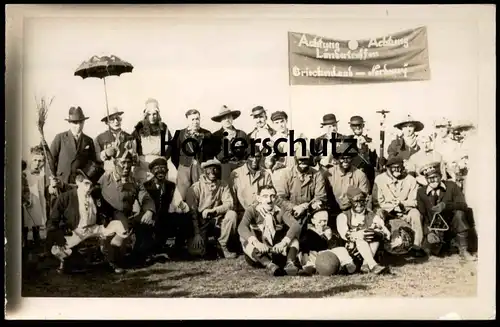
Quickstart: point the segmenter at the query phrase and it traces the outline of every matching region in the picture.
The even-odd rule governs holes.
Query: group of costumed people
[[[269,124],[267,111],[260,105],[250,111],[256,126],[248,134],[233,124],[242,112],[223,106],[211,120],[221,124],[221,128],[213,133],[201,127],[201,113],[193,108],[185,113],[187,127],[174,132],[161,118],[158,100],[147,99],[143,118],[130,134],[121,129],[123,111],[114,109],[101,119],[108,129],[93,140],[83,132],[86,117],[81,107],[70,107],[68,116],[69,130],[56,135],[50,146],[44,141],[32,148],[29,162],[23,161],[23,243],[27,247],[45,244],[44,256],[53,255],[60,260],[60,273],[73,271],[69,260],[87,240],[99,240],[99,250],[113,272],[122,273],[131,267],[144,266],[160,255],[181,259],[210,257],[232,259],[242,255],[251,267],[264,268],[273,276],[354,273],[384,274],[390,268],[379,261],[383,253],[421,257],[446,253],[454,239],[461,259],[475,262],[469,235],[474,225],[464,194],[467,171],[467,154],[465,147],[469,125],[452,126],[449,121],[437,122],[433,136],[418,137],[425,125],[410,117],[395,125],[403,133],[389,144],[387,159],[379,158],[364,130],[365,122],[361,116],[352,116],[349,122],[352,132],[346,135],[338,133],[335,113],[325,114],[320,125],[326,132],[314,140],[312,149],[303,149],[286,141],[290,133],[287,113],[280,111],[272,112]],[[267,154],[261,145],[237,151],[239,142],[267,138],[280,150]],[[320,152],[331,139],[337,139],[335,151]],[[279,155],[289,151],[291,145],[296,147],[295,155]],[[46,164],[54,174],[47,174]],[[223,150],[225,142],[232,146]]]

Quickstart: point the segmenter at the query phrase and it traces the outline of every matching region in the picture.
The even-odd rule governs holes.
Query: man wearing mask
[[[140,265],[146,262],[151,252],[153,244],[153,240],[150,235],[154,224],[154,216],[156,212],[155,203],[143,185],[137,181],[132,176],[132,168],[134,156],[128,149],[123,152],[118,154],[114,161],[114,170],[110,172],[105,172],[98,181],[102,191],[103,205],[109,218],[121,221],[127,232],[133,227],[136,239],[132,255],[134,263]],[[134,204],[137,200],[141,208],[138,213],[134,213]]]
[[[234,201],[228,184],[220,178],[221,174],[221,163],[216,159],[212,159],[202,163],[203,174],[200,177],[199,181],[193,184],[187,192],[186,201],[191,210],[194,233],[194,237],[188,244],[190,254],[203,257],[207,252],[207,244],[209,237],[216,233],[216,229],[220,228],[220,234],[218,242],[226,259],[233,259],[237,257],[236,253],[229,251],[227,246],[230,239],[236,235],[237,229],[237,215],[234,209]]]
[[[212,121],[221,123],[222,128],[213,133],[213,139],[220,147],[220,152],[215,156],[221,163],[221,179],[228,182],[231,171],[241,166],[245,163],[245,155],[247,154],[250,147],[250,141],[247,134],[245,132],[234,127],[233,123],[242,113],[238,110],[233,110],[225,105],[223,105],[216,116],[212,117]],[[227,141],[227,147],[225,144]]]
[[[88,118],[84,114],[82,108],[78,107],[70,107],[67,120],[70,126],[70,130],[56,135],[50,147],[50,151],[55,161],[51,163],[53,172],[60,178],[63,183],[68,183],[75,184],[76,169],[84,167],[90,161],[97,161],[93,139],[83,133],[85,122]]]
[[[392,219],[401,219],[408,223],[415,234],[413,248],[409,250],[411,254],[418,257],[427,255],[421,248],[423,237],[422,215],[417,208],[417,195],[418,185],[415,177],[405,172],[403,161],[402,157],[389,157],[386,166],[386,171],[376,177],[372,196],[374,211],[379,212],[386,222]]]
[[[375,175],[375,169],[377,161],[377,155],[375,150],[371,149],[370,146],[372,142],[372,138],[368,137],[367,135],[363,135],[365,124],[364,119],[360,116],[354,116],[350,118],[349,124],[353,134],[347,136],[346,138],[353,139],[357,141],[358,154],[353,160],[353,165],[359,169],[364,172],[367,177],[370,184],[369,195],[371,192],[371,187],[373,186]]]
[[[128,149],[135,153],[136,151],[135,141],[131,135],[122,130],[121,123],[122,125],[122,116],[124,112],[115,107],[109,113],[109,115],[100,120],[108,126],[108,130],[98,135],[94,142],[96,153],[97,162],[103,164],[104,170],[107,171],[111,171],[114,169],[113,160],[118,152],[122,152],[126,149]]]
[[[155,223],[154,227],[155,253],[162,253],[168,237],[175,237],[175,243],[173,251],[173,255],[181,255],[185,247],[189,234],[192,229],[189,213],[189,208],[182,198],[175,183],[165,179],[168,173],[168,161],[161,157],[150,163],[149,168],[154,177],[145,183],[144,186],[154,201],[156,210],[154,218]]]
[[[458,244],[459,254],[462,260],[469,261],[474,261],[477,259],[468,251],[469,243],[468,237],[470,228],[467,219],[466,213],[468,209],[463,193],[455,182],[451,181],[443,181],[439,162],[431,162],[422,167],[420,172],[427,180],[429,186],[422,186],[417,193],[417,205],[420,212],[425,218],[426,222],[426,226],[433,227],[436,220],[442,219],[448,226],[447,231],[436,231],[429,229],[426,239],[427,243],[432,247],[443,243],[449,240],[451,236],[455,236]],[[438,248],[435,254],[439,254],[440,250],[439,246]],[[442,223],[440,227],[444,227]]]
[[[388,148],[387,152],[389,157],[395,157],[397,156],[401,158],[408,169],[407,163],[410,157],[421,150],[416,133],[421,132],[424,128],[424,124],[414,119],[409,115],[404,121],[403,121],[393,126],[402,131],[402,136],[391,142]],[[409,171],[412,175],[416,176],[415,172]]]
[[[325,183],[324,179],[320,172],[312,168],[313,162],[313,158],[310,153],[298,151],[295,155],[295,166],[284,168],[280,177],[275,186],[278,197],[276,203],[280,208],[290,211],[297,220],[304,223],[308,210],[323,203],[327,200],[326,196]]]
[[[185,114],[188,126],[178,132],[174,149],[172,149],[172,162],[177,168],[177,179],[176,184],[182,198],[185,199],[187,191],[191,185],[198,181],[201,174],[201,164],[208,156],[204,148],[204,144],[210,139],[211,133],[207,130],[200,127],[200,112],[195,109],[190,109]],[[197,147],[195,143],[199,145]]]
[[[271,137],[277,132],[267,124],[267,114],[265,109],[261,106],[257,106],[252,109],[251,116],[253,117],[256,127],[248,134],[250,138],[255,140],[257,139],[261,139],[261,143],[267,138],[271,139]]]
[[[171,147],[166,146],[167,142],[172,140],[172,136],[168,127],[162,120],[160,113],[159,104],[157,100],[151,98],[146,101],[145,108],[143,111],[144,117],[136,126],[132,135],[135,140],[137,149],[137,153],[139,157],[139,163],[134,172],[134,176],[139,182],[144,182],[153,177],[148,170],[149,163],[161,156],[169,160],[169,175],[167,179],[172,181],[176,181],[177,170],[170,159],[171,155]]]
[[[261,167],[262,155],[259,149],[255,149],[254,154],[250,153],[247,159],[247,163],[231,172],[229,184],[233,192],[234,197],[236,200],[236,211],[240,217],[250,205],[254,204],[256,200],[257,190],[265,185],[272,185],[271,175]]]

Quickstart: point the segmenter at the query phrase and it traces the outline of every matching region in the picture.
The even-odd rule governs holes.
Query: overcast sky
[[[91,78],[83,80],[73,75],[80,63],[94,55],[115,55],[134,64],[134,73],[109,78],[107,82],[110,107],[116,106],[125,112],[123,124],[125,130],[131,132],[133,126],[140,119],[145,100],[150,97],[158,99],[163,118],[173,130],[185,127],[184,114],[187,109],[196,108],[202,112],[202,126],[213,131],[219,126],[210,119],[224,103],[243,112],[234,125],[248,132],[254,127],[249,115],[252,106],[263,105],[270,112],[283,109],[291,115],[292,128],[313,138],[321,133],[319,126],[323,114],[334,112],[340,121],[340,132],[349,132],[347,123],[351,115],[362,115],[368,122],[368,131],[377,140],[379,117],[375,110],[389,109],[388,125],[392,125],[410,112],[430,129],[433,120],[440,116],[477,121],[477,30],[473,21],[446,20],[338,19],[321,18],[315,19],[278,19],[256,14],[248,18],[233,18],[229,16],[205,15],[195,19],[186,17],[180,12],[175,18],[38,18],[27,21],[25,25],[23,84],[23,156],[27,155],[29,147],[37,143],[35,96],[56,96],[45,129],[47,141],[51,142],[56,133],[67,130],[65,118],[71,105],[79,105],[89,117],[84,132],[93,138],[107,127],[99,121],[106,114],[103,81]],[[323,86],[288,86],[287,31],[310,33],[338,39],[362,39],[377,37],[420,26],[427,26],[431,74],[431,81],[378,84]]]

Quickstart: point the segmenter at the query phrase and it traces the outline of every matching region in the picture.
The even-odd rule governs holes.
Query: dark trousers
[[[161,252],[168,238],[175,237],[175,245],[177,248],[181,248],[185,246],[188,238],[192,236],[193,232],[193,226],[191,217],[189,214],[175,213],[165,213],[157,217],[154,228],[154,247],[157,252]]]
[[[432,231],[426,226],[427,231],[427,235],[432,232],[441,240],[440,244],[430,244],[428,241],[430,237],[426,237],[424,244],[425,246],[430,248],[432,252],[436,254],[441,252],[442,246],[448,247],[450,242],[453,237],[457,237],[456,238],[459,248],[468,248],[468,235],[470,228],[466,211],[456,210],[455,211],[442,213],[443,218],[450,228],[446,231]]]

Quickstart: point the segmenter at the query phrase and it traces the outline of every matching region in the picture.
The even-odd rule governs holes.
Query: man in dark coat
[[[120,254],[124,239],[127,237],[125,227],[121,222],[116,220],[109,223],[102,210],[103,202],[99,188],[94,187],[104,172],[100,166],[90,162],[87,166],[77,172],[75,179],[77,187],[70,190],[60,195],[57,199],[47,223],[47,245],[51,248],[51,252],[62,262],[58,272],[67,272],[66,260],[72,253],[72,249],[89,238],[110,238],[106,245],[108,247],[107,258],[110,265],[116,273],[122,273],[123,269],[119,268]]]
[[[52,170],[59,177],[63,183],[69,183],[73,184],[75,182],[76,170],[86,166],[90,160],[96,162],[96,152],[92,138],[84,134],[83,131],[85,120],[89,119],[84,114],[82,108],[78,107],[71,107],[69,110],[69,115],[67,119],[70,125],[70,130],[56,135],[50,147],[50,151],[54,159]]]
[[[174,254],[179,254],[184,249],[187,240],[192,232],[192,222],[188,206],[183,200],[176,186],[176,184],[166,179],[168,171],[168,161],[164,158],[157,158],[148,166],[154,177],[145,183],[144,187],[154,201],[156,210],[154,217],[155,224],[154,229],[155,247],[156,253],[161,253],[168,237],[175,237],[175,245]]]
[[[439,245],[443,244],[451,236],[455,236],[458,244],[459,252],[461,259],[468,261],[475,261],[476,259],[473,255],[468,252],[469,241],[468,239],[470,228],[467,219],[466,213],[468,209],[464,196],[458,185],[452,181],[443,181],[440,169],[440,162],[432,162],[425,165],[420,169],[420,173],[425,176],[428,186],[421,186],[417,192],[417,205],[418,209],[424,217],[425,221],[425,226],[428,231],[426,239],[428,245],[431,251],[438,255],[440,250]]]
[[[336,163],[334,159],[326,154],[331,154],[331,150],[332,146],[329,142],[334,138],[339,140],[336,142],[340,142],[344,135],[338,133],[338,122],[339,122],[336,118],[335,114],[331,113],[323,116],[323,120],[321,124],[321,128],[326,128],[327,129],[326,133],[322,135],[315,139],[315,146],[314,150],[316,150],[311,154],[315,156],[314,165],[318,164],[318,163],[322,164],[321,159],[324,158],[332,158],[332,163]]]
[[[188,124],[186,128],[176,132],[174,137],[175,145],[172,150],[172,162],[177,169],[177,178],[176,183],[182,199],[185,199],[187,191],[191,185],[198,181],[201,174],[201,162],[209,159],[207,156],[204,146],[211,137],[211,133],[207,130],[200,127],[200,112],[195,109],[190,109],[185,114]],[[195,143],[199,145],[197,147]]]

